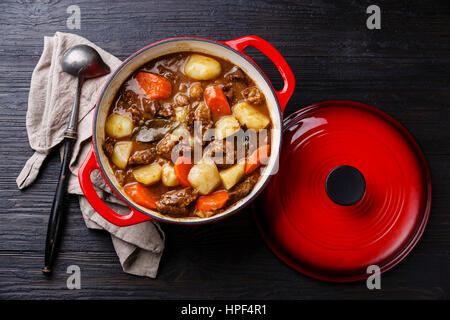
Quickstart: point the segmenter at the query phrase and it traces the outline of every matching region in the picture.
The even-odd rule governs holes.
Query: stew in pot
[[[183,52],[163,56],[151,61],[138,69],[120,88],[110,108],[105,127],[105,139],[103,147],[117,180],[123,187],[128,196],[137,204],[172,217],[196,217],[206,218],[223,211],[250,193],[257,182],[270,156],[270,131],[272,123],[264,94],[242,70],[227,60],[198,53]]]

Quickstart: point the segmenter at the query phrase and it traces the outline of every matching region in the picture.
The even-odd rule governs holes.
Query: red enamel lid
[[[380,110],[360,103],[345,101],[331,101],[313,105],[298,111],[284,120],[283,141],[278,172],[272,179],[256,203],[255,218],[265,240],[274,253],[291,267],[309,276],[323,280],[341,282],[367,279],[367,266],[376,265],[384,272],[400,262],[415,245],[423,232],[429,215],[431,200],[431,182],[429,170],[422,152],[413,138],[401,124]]]

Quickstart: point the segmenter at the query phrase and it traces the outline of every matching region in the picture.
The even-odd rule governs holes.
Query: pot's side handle
[[[295,78],[293,73],[286,61],[278,51],[267,41],[257,36],[250,35],[235,39],[223,42],[225,44],[245,55],[243,50],[249,46],[254,47],[259,50],[271,60],[278,69],[284,82],[284,87],[279,91],[275,91],[280,104],[281,111],[283,114],[287,104],[295,89]]]
[[[97,194],[93,186],[90,176],[93,170],[100,168],[96,158],[94,149],[92,146],[85,160],[79,170],[78,173],[79,182],[82,190],[87,199],[94,209],[104,218],[108,221],[118,226],[128,226],[149,220],[153,219],[152,218],[137,211],[130,207],[130,213],[125,215],[118,214],[108,207]]]

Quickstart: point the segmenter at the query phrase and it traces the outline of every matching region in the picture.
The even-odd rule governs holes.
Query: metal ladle
[[[61,62],[62,70],[67,73],[77,77],[78,79],[77,89],[67,130],[64,132],[64,154],[58,183],[51,210],[47,232],[45,252],[45,265],[42,271],[46,274],[50,274],[56,254],[56,246],[58,241],[61,228],[61,221],[63,201],[67,187],[67,182],[69,170],[69,164],[72,154],[73,147],[77,138],[77,122],[81,89],[85,80],[102,76],[110,72],[110,68],[102,59],[97,51],[93,48],[87,45],[76,45],[65,52]]]

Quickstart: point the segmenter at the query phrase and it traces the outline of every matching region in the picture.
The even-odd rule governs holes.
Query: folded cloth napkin
[[[44,47],[42,55],[32,75],[26,119],[26,126],[30,145],[36,151],[26,163],[16,181],[19,188],[22,189],[33,183],[37,176],[44,160],[53,148],[63,140],[64,132],[67,127],[73,101],[75,95],[77,82],[76,78],[62,71],[60,63],[63,54],[71,47],[78,44],[88,44],[97,50],[105,62],[113,70],[120,64],[120,60],[82,37],[72,34],[58,32],[52,37],[44,37]],[[90,205],[82,193],[77,176],[78,170],[85,158],[91,146],[92,126],[94,107],[98,96],[107,76],[88,80],[84,83],[80,99],[80,107],[78,117],[78,139],[74,147],[70,165],[71,176],[68,181],[68,193],[79,195],[79,202],[83,217],[87,227],[93,229],[104,229],[111,234],[112,242],[124,271],[133,274],[155,278],[164,247],[164,233],[156,221],[148,221],[128,227],[118,227],[103,219]],[[92,180],[98,194],[112,209],[121,214],[129,213],[129,209],[114,195],[97,170],[92,175]]]

